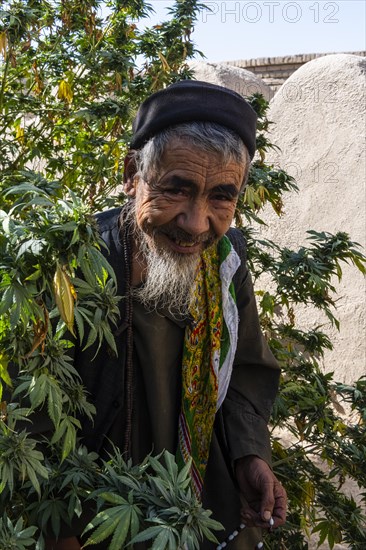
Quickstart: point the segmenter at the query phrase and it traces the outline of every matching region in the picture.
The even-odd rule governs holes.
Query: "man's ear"
[[[136,162],[135,158],[136,150],[130,150],[127,154],[124,160],[124,182],[123,186],[124,188],[124,192],[130,197],[135,197],[135,177],[137,170]]]

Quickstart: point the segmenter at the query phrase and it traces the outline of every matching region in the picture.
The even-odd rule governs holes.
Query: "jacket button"
[[[118,400],[114,400],[112,403],[113,407],[118,408],[120,404]]]

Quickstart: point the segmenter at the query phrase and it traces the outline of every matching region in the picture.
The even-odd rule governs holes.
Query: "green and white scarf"
[[[224,236],[219,242],[203,252],[195,280],[194,297],[190,310],[193,323],[186,328],[182,363],[182,405],[179,420],[179,441],[177,455],[178,464],[183,465],[192,459],[191,472],[194,491],[199,499],[201,495],[204,477],[209,454],[215,415],[226,395],[231,376],[237,344],[239,322],[234,287],[232,279],[240,264],[240,259],[228,238]]]

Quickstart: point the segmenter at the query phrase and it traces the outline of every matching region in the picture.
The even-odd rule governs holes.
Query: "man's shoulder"
[[[231,227],[226,234],[232,244],[240,259],[240,265],[235,274],[233,280],[236,290],[240,289],[239,288],[247,277],[248,272],[247,263],[247,252],[246,241],[244,236],[241,230],[236,228]]]
[[[100,212],[95,214],[95,219],[98,227],[99,235],[108,248],[102,250],[102,252],[108,256],[108,261],[113,263],[114,259],[119,262],[120,255],[124,252],[122,251],[121,218],[121,212],[123,207],[119,207]]]
[[[234,247],[240,258],[245,261],[246,259],[246,255],[247,247],[245,238],[241,230],[237,228],[231,227],[226,234],[229,239]]]
[[[118,228],[119,220],[122,207],[115,208],[100,212],[95,214],[95,218],[98,226],[99,231],[101,234]]]

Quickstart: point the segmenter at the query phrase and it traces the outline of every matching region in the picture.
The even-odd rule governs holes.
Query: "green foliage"
[[[14,526],[12,522],[9,518],[4,517],[2,520],[0,517],[0,538],[3,550],[25,550],[35,544],[35,540],[33,537],[37,527],[31,527],[23,528],[24,521],[20,517]]]
[[[62,522],[67,524],[89,507],[96,509],[86,531],[90,543],[106,540],[112,549],[145,539],[155,549],[186,547],[198,549],[203,536],[213,541],[218,525],[195,499],[188,484],[187,469],[178,472],[172,456],[148,457],[141,465],[126,464],[116,448],[106,462],[80,445],[77,436],[80,415],[92,419],[94,411],[71,359],[76,337],[83,349],[92,348],[95,354],[104,340],[112,353],[117,353],[112,331],[119,317],[115,275],[101,253],[102,247],[92,213],[122,203],[123,158],[129,141],[132,117],[144,97],[170,83],[191,76],[186,62],[197,53],[190,35],[202,5],[196,0],[178,0],[170,7],[167,20],[144,30],[141,25],[152,8],[143,0],[53,0],[6,0],[0,4],[0,313],[0,548],[44,548],[44,534],[59,533]],[[284,371],[272,418],[274,467],[289,493],[289,512],[287,525],[266,537],[265,546],[269,549],[306,550],[308,536],[314,533],[331,548],[339,541],[354,550],[366,548],[365,502],[366,424],[365,377],[350,385],[339,384],[320,369],[319,361],[332,344],[322,325],[306,331],[297,326],[296,309],[299,304],[314,307],[338,327],[335,311],[335,281],[341,279],[343,261],[365,272],[363,255],[347,234],[308,231],[308,242],[294,251],[257,236],[263,206],[268,202],[279,216],[283,211],[283,193],[296,191],[296,183],[289,175],[266,162],[266,152],[275,147],[268,138],[267,102],[258,94],[249,99],[258,114],[258,154],[250,173],[249,183],[238,204],[236,222],[247,237],[250,267],[256,280],[266,272],[272,283],[257,295],[263,330]],[[31,418],[34,411],[47,417],[49,432],[43,441],[31,434]],[[341,492],[345,479],[351,479],[360,489],[359,502]],[[352,410],[351,419],[346,422],[341,403]],[[279,429],[291,434],[290,441],[281,439]]]
[[[131,460],[126,463],[117,449],[113,450],[108,460],[101,461],[96,453],[88,453],[85,447],[80,446],[71,452],[62,464],[57,455],[48,453],[45,459],[49,476],[41,482],[41,492],[32,484],[32,480],[24,485],[24,493],[17,480],[17,499],[9,501],[9,493],[6,489],[0,496],[0,503],[10,517],[25,514],[30,527],[24,533],[36,535],[40,544],[43,538],[39,530],[59,534],[61,522],[68,524],[73,517],[79,517],[84,509],[94,509],[94,516],[85,529],[85,534],[91,531],[85,545],[90,546],[106,540],[110,550],[122,549],[132,541],[150,540],[154,548],[183,548],[186,543],[190,549],[198,549],[204,536],[216,542],[213,531],[221,529],[221,525],[210,517],[211,512],[204,509],[191,490],[190,484],[189,465],[179,472],[173,455],[166,452],[157,457],[148,456],[141,465],[132,466]],[[6,515],[7,528],[11,534],[11,521]],[[21,523],[15,527],[24,536]]]
[[[116,550],[129,541],[136,543],[144,541],[151,541],[152,547],[161,550],[168,548],[187,548],[198,549],[204,536],[216,543],[212,531],[223,528],[219,523],[210,518],[211,512],[204,510],[193,493],[190,486],[189,463],[179,472],[174,456],[167,452],[158,457],[148,456],[142,464],[133,467],[131,462],[125,463],[118,450],[115,449],[109,462],[104,463],[105,470],[101,472],[100,483],[101,487],[92,493],[90,497],[97,497],[99,512],[87,527],[86,531],[94,529],[86,544],[94,544],[113,534],[110,549]]]
[[[51,2],[44,0],[9,0],[2,3],[0,15],[0,53],[4,61],[0,70],[0,132],[3,138],[0,145],[0,169],[2,173],[2,187],[13,186],[25,170],[41,171],[48,180],[56,179],[64,186],[77,191],[82,200],[97,209],[110,205],[116,200],[110,196],[122,182],[123,158],[131,130],[132,115],[142,100],[153,91],[172,81],[185,77],[190,74],[185,61],[196,53],[190,34],[200,5],[195,1],[178,0],[171,9],[171,18],[152,28],[140,30],[135,23],[150,13],[153,8],[141,0],[132,1],[110,0]],[[28,182],[39,175],[28,173],[25,177]],[[143,56],[139,67],[135,61]]]

